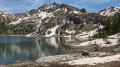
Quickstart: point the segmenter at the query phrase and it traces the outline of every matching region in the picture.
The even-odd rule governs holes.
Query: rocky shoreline
[[[13,63],[15,64],[5,65],[1,65],[0,67],[41,67],[55,65],[60,65],[58,64],[63,65],[67,66],[65,65],[69,66],[68,62],[67,64],[66,62],[75,60],[87,58],[98,57],[103,57],[115,55],[120,53],[120,49],[119,45],[115,45],[117,46],[112,47],[110,51],[106,51],[107,49],[106,48],[102,49],[104,51],[93,51],[95,52],[91,51],[83,50],[84,51],[78,50],[76,48],[76,51],[72,50],[74,51],[71,51],[71,54],[57,55],[53,56],[41,57],[41,58],[34,61],[19,62]],[[116,62],[118,62],[117,60]],[[110,50],[110,47],[109,48]]]
[[[103,57],[111,55],[116,55],[114,53],[100,52],[92,52],[90,53],[89,54],[89,55],[76,54],[72,54],[60,55],[53,56],[43,57],[35,61],[31,61],[21,62],[17,62],[13,64],[7,65],[0,65],[0,67],[47,67],[53,65],[54,66],[55,65],[55,67],[56,67],[56,65],[61,65],[59,66],[63,65],[63,67],[64,67],[65,64],[65,67],[66,67],[66,65],[69,67],[69,66],[68,62],[67,64],[66,62],[79,59],[89,58],[100,56],[98,57]],[[72,67],[73,66],[74,67],[75,66],[76,67],[76,65],[70,65]],[[81,65],[79,66],[83,66],[85,65]],[[117,60],[116,62],[118,62]],[[105,62],[104,64],[106,64]]]

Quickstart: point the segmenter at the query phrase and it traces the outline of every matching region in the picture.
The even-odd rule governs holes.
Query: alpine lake
[[[69,41],[73,41],[76,39],[69,37],[25,37],[19,36],[21,37],[17,36],[0,36],[0,65],[5,65],[14,63],[16,61],[20,61],[22,62],[27,61],[31,61],[41,58],[41,57],[50,56],[56,55],[63,54],[63,52],[70,49],[70,48],[64,45],[65,42]]]

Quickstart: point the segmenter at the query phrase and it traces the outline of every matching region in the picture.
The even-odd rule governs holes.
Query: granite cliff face
[[[0,35],[24,35],[28,36],[43,35],[47,36],[60,35],[76,35],[81,33],[82,32],[88,31],[88,32],[93,30],[97,28],[104,23],[104,22],[109,16],[113,16],[113,11],[112,14],[111,14],[106,13],[110,10],[110,12],[108,13],[111,13],[112,9],[113,8],[114,13],[114,14],[119,12],[118,8],[114,8],[113,7],[105,9],[95,13],[87,13],[85,8],[81,9],[76,8],[72,6],[70,6],[66,4],[61,4],[54,3],[47,5],[45,4],[37,9],[33,9],[28,12],[24,13],[14,13],[0,12]],[[114,9],[116,10],[115,12]]]

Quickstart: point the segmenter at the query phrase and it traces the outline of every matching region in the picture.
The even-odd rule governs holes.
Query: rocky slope
[[[70,35],[76,35],[86,31],[91,31],[97,28],[99,28],[100,24],[101,26],[107,18],[106,16],[113,16],[113,13],[119,12],[119,8],[115,7],[113,7],[106,9],[100,11],[96,13],[88,13],[87,14],[86,9],[79,9],[72,6],[67,5],[65,4],[61,4],[54,3],[47,5],[45,4],[37,9],[30,10],[29,12],[23,13],[14,13],[0,12],[0,35],[21,35],[30,36],[43,35],[47,36],[60,35],[65,35],[63,36]],[[112,12],[110,11],[113,11],[112,14],[107,14]],[[115,10],[117,11],[114,11]]]
[[[113,16],[118,13],[120,13],[120,7],[111,7],[109,8],[108,8],[101,10],[98,12],[97,13],[101,14],[99,15],[110,17],[108,16]]]

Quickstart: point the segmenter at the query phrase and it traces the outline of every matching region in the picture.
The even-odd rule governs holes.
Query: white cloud
[[[45,0],[13,0],[8,2],[8,0],[0,0],[0,11],[13,12],[26,12],[32,9],[36,9],[45,3]]]

